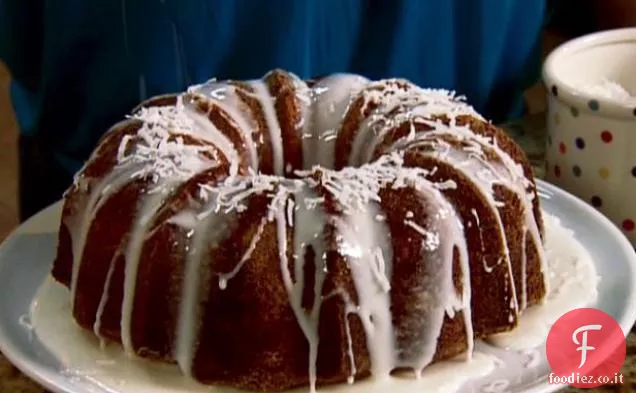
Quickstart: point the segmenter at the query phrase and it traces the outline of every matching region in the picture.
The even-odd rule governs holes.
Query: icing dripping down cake
[[[476,113],[463,99],[443,90],[423,89],[401,79],[370,81],[358,75],[340,74],[305,82],[291,73],[276,70],[255,81],[209,81],[180,94],[157,97],[141,104],[130,116],[107,132],[65,195],[57,255],[51,274],[68,288],[75,321],[101,339],[120,343],[128,354],[176,364],[184,374],[202,383],[265,391],[348,382],[369,377],[384,378],[399,370],[421,371],[430,364],[464,354],[469,360],[474,340],[514,329],[524,309],[542,303],[547,291],[542,219],[532,169],[522,151],[511,139]]]

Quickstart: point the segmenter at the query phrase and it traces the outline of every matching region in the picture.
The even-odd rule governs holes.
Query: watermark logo
[[[580,388],[592,388],[611,383],[617,384],[622,383],[622,377],[619,373],[626,356],[626,343],[625,336],[617,322],[609,315],[599,310],[591,308],[583,308],[568,312],[556,321],[549,332],[546,344],[546,355],[553,372],[549,377],[549,383],[566,384]]]

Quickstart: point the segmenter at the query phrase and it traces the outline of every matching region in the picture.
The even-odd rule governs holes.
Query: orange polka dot
[[[603,167],[599,169],[599,176],[603,179],[607,179],[610,175],[610,173],[608,169],[604,167]]]

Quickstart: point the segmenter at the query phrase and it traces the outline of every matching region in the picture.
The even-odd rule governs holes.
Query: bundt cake
[[[379,379],[401,369],[419,372],[429,364],[461,355],[471,356],[473,341],[515,328],[520,314],[528,307],[541,303],[547,291],[542,218],[532,169],[521,149],[506,134],[479,116],[463,99],[443,90],[423,89],[401,78],[375,81],[344,73],[304,82],[292,73],[276,70],[255,81],[209,81],[176,95],[159,96],[141,104],[131,115],[106,133],[64,197],[58,249],[52,272],[55,279],[70,289],[72,311],[77,323],[101,339],[120,343],[129,354],[177,364],[184,374],[202,383],[265,391],[348,382],[371,376]]]

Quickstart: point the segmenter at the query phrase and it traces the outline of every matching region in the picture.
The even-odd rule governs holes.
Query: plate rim
[[[28,378],[39,384],[46,389],[53,392],[66,393],[82,393],[75,391],[69,390],[63,387],[56,382],[60,376],[59,372],[54,373],[28,358],[21,355],[20,351],[17,347],[9,338],[6,332],[5,324],[0,321],[0,352],[8,361]],[[62,208],[62,200],[59,200],[38,212],[13,229],[0,245],[0,256],[4,254],[13,242],[14,243],[19,236],[27,232],[26,228],[33,226],[43,215],[57,211]],[[0,258],[0,267],[2,264],[3,258]]]
[[[555,195],[591,215],[599,225],[599,230],[603,230],[621,246],[621,253],[626,256],[632,281],[636,283],[636,255],[634,247],[616,225],[608,218],[578,197],[544,180],[536,179],[537,193],[543,199],[550,199]],[[4,323],[0,321],[0,351],[5,358],[28,378],[45,388],[54,392],[65,393],[85,393],[86,391],[79,385],[75,389],[60,383],[62,378],[60,372],[54,372],[27,357],[22,355],[18,347],[10,340]],[[29,232],[29,227],[34,227],[36,222],[42,220],[44,215],[56,213],[61,210],[63,201],[59,200],[40,211],[15,228],[11,232],[0,245],[0,256],[4,254],[9,247],[21,235]],[[636,288],[631,287],[627,296],[627,306],[623,314],[618,322],[626,337],[636,322]],[[523,393],[548,393],[563,389],[567,385],[551,384],[538,378],[535,382],[521,387]],[[1,267],[3,258],[0,258]]]
[[[552,197],[552,195],[557,194],[564,199],[592,215],[597,223],[602,225],[604,230],[621,245],[621,253],[628,257],[632,280],[636,283],[636,250],[629,240],[612,221],[598,210],[594,208],[580,198],[544,180],[537,180],[537,189],[539,193],[547,194],[546,198]],[[620,321],[617,321],[621,327],[626,337],[635,325],[636,321],[636,288],[631,287],[627,299],[627,304],[631,306]],[[576,230],[569,228],[575,232],[576,235]]]

